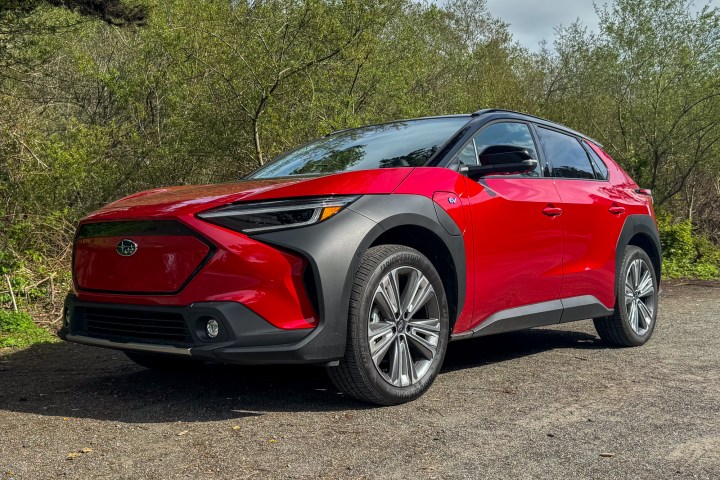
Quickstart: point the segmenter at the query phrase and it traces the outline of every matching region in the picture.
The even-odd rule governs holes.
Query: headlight
[[[256,233],[274,230],[306,226],[321,222],[333,216],[358,198],[358,196],[334,196],[336,197],[308,198],[301,198],[284,200],[234,204],[207,211],[196,215],[202,219],[242,233]]]

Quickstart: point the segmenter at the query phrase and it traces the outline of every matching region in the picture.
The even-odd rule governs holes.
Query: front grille
[[[192,346],[193,340],[181,313],[144,311],[100,308],[84,308],[84,325],[86,332],[89,336],[114,340],[131,341],[145,343],[167,344],[177,346]]]

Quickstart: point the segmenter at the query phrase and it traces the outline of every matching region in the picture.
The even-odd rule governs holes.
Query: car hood
[[[201,211],[227,204],[242,201],[253,201],[324,195],[388,194],[393,192],[410,173],[413,168],[394,168],[340,173],[319,177],[285,178],[241,181],[236,183],[169,187],[158,188],[141,192],[125,197],[106,206],[86,217],[83,222],[147,218],[177,217],[185,215],[193,215]]]

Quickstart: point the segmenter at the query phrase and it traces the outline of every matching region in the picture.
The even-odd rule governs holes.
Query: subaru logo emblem
[[[117,253],[122,256],[131,256],[137,252],[138,246],[135,242],[129,239],[124,239],[117,243],[116,248]]]

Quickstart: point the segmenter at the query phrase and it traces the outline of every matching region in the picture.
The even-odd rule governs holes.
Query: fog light
[[[219,326],[218,322],[214,319],[209,319],[206,324],[205,328],[207,334],[209,338],[213,339],[217,337],[219,333]]]
[[[65,327],[69,327],[70,326],[71,318],[71,313],[69,309],[67,308],[65,308],[64,317],[64,325]]]

